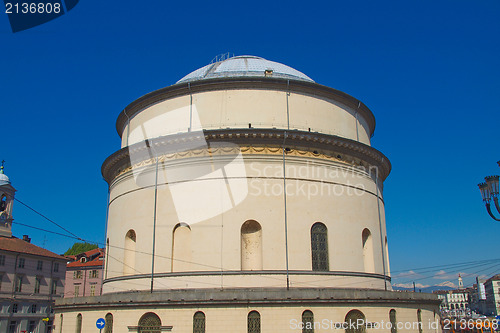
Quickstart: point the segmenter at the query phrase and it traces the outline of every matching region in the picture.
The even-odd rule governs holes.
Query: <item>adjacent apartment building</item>
[[[494,316],[500,315],[500,274],[497,274],[488,279],[484,284],[486,296],[486,311],[488,315],[496,315]]]
[[[66,286],[64,292],[64,297],[95,296],[101,295],[102,278],[102,274],[104,258],[104,249],[98,248],[70,257],[72,261],[67,264],[66,269]]]
[[[471,310],[479,314],[487,314],[486,301],[486,293],[484,284],[485,280],[479,277],[476,277],[476,283],[472,285],[470,296],[471,294]]]
[[[469,308],[469,292],[464,289],[459,289],[455,290],[443,291],[439,291],[433,292],[439,296],[437,297],[443,301],[440,306],[440,310],[445,312],[452,311],[456,313],[465,313]]]
[[[15,333],[21,332],[36,333],[48,333],[53,331],[53,324],[54,314],[53,307],[56,298],[63,298],[66,263],[66,258],[30,243],[31,239],[26,235],[21,239],[12,236],[12,209],[15,190],[10,183],[9,179],[3,172],[3,165],[0,170],[0,332]]]

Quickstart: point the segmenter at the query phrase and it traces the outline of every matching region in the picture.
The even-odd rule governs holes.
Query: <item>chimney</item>
[[[29,243],[31,242],[31,238],[28,237],[28,235],[23,235],[23,240]]]

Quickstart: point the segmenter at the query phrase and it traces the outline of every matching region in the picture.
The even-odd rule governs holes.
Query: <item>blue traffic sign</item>
[[[99,318],[96,322],[96,327],[99,329],[103,329],[105,326],[105,320],[103,318]]]

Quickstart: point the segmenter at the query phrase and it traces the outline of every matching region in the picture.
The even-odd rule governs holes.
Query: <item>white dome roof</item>
[[[266,70],[269,77],[303,81],[314,82],[313,80],[301,72],[283,64],[271,61],[259,57],[246,55],[244,56],[238,56],[234,57],[207,65],[192,72],[181,79],[176,83],[182,83],[207,79],[233,77],[266,77]]]
[[[3,173],[3,169],[1,173],[0,171],[0,187],[1,185],[10,184],[10,179]]]

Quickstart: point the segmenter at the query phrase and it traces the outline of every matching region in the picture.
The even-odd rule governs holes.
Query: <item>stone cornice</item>
[[[231,143],[243,147],[273,147],[274,153],[280,154],[285,132],[287,136],[285,145],[293,155],[294,150],[307,153],[306,157],[332,159],[359,167],[370,168],[374,167],[378,170],[380,179],[384,181],[391,171],[391,165],[387,157],[377,150],[360,142],[336,136],[295,130],[287,131],[279,129],[223,129],[219,130],[209,130],[171,135],[152,139],[147,142],[141,142],[121,149],[110,156],[105,160],[101,168],[101,173],[109,185],[121,173],[132,165],[152,158],[148,152],[147,145],[151,145],[159,155],[175,155],[179,158],[191,157],[184,152],[183,147],[193,147],[193,143],[200,146],[221,143]],[[200,154],[209,149],[196,149],[197,153]],[[131,153],[135,161],[131,161]],[[305,154],[295,154],[299,156]]]
[[[165,273],[154,273],[155,278],[167,278],[172,277],[176,278],[183,277],[206,276],[231,276],[238,275],[242,276],[255,275],[285,275],[287,272],[282,270],[260,270],[244,271],[238,270],[234,271],[227,270],[223,271],[196,271]],[[289,275],[302,275],[325,276],[336,276],[378,279],[385,280],[390,283],[392,277],[382,274],[361,272],[347,271],[321,271],[299,270],[288,270]],[[127,275],[105,279],[102,284],[113,282],[140,279],[149,279],[152,274],[137,274],[135,275]]]
[[[335,89],[312,82],[300,81],[272,78],[221,78],[206,80],[195,81],[187,83],[180,83],[157,90],[147,94],[130,103],[119,115],[117,119],[116,126],[117,132],[121,137],[128,120],[145,108],[159,102],[173,98],[201,92],[224,90],[253,89],[271,90],[303,94],[334,100],[343,104],[357,111],[366,121],[369,127],[370,136],[373,135],[375,128],[375,117],[369,108],[357,99],[345,93]]]
[[[317,305],[331,306],[337,304],[342,305],[366,305],[411,306],[420,307],[424,305],[438,306],[441,302],[436,295],[432,294],[362,289],[318,288],[291,288],[287,290],[283,288],[244,288],[240,289],[200,289],[157,291],[152,293],[148,291],[115,293],[98,296],[60,299],[56,301],[56,312],[62,312],[89,309],[129,308],[133,309],[154,307],[158,308],[185,307],[193,307],[228,306],[232,307],[253,305],[282,306],[285,304],[301,306],[305,304],[309,306],[313,304]]]

